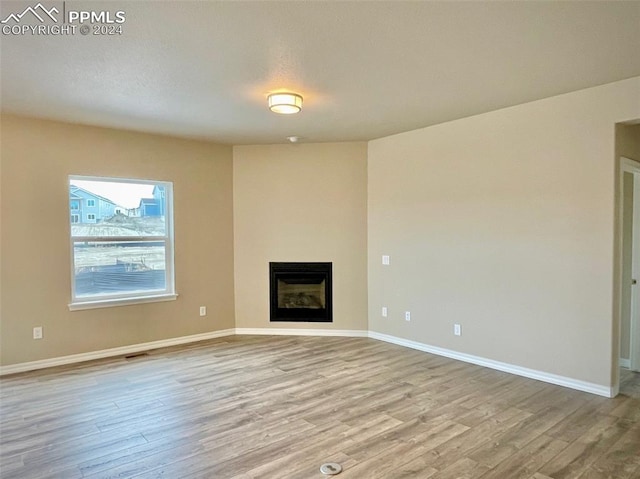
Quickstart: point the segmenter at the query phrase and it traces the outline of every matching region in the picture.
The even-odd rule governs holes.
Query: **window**
[[[143,302],[172,300],[176,299],[173,270],[172,183],[155,181],[71,176],[69,180],[69,194],[77,197],[100,196],[102,205],[99,214],[87,214],[87,223],[81,222],[81,215],[71,214],[70,241],[72,264],[72,297],[70,309],[83,309]],[[155,190],[165,192],[162,197],[152,195]],[[103,211],[112,212],[106,216]],[[87,206],[91,201],[96,201],[87,199]],[[135,211],[143,212],[136,215]]]
[[[79,202],[76,200],[71,200],[70,202],[70,206],[71,210],[79,210]]]
[[[95,205],[95,200],[93,199],[88,199],[87,202],[87,206],[90,207],[94,207]]]

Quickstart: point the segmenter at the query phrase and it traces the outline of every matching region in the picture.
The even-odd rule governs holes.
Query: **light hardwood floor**
[[[362,338],[235,336],[186,346],[152,351],[143,357],[110,359],[1,378],[0,466],[2,479],[101,478],[313,479],[325,477],[318,470],[323,461],[339,462],[344,468],[338,479],[412,478],[453,479],[603,479],[640,479],[640,399],[624,395],[607,399],[369,339]]]
[[[636,398],[640,398],[640,372],[634,372],[624,368],[620,368],[620,393]]]

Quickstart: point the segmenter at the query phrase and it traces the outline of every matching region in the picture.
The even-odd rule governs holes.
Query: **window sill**
[[[93,301],[70,303],[68,306],[70,311],[74,311],[92,309],[123,306],[156,302],[173,301],[177,299],[178,294],[159,294],[161,295],[143,296],[132,298],[124,298]]]

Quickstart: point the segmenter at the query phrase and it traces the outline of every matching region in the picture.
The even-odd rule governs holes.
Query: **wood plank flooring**
[[[620,368],[620,393],[636,398],[640,398],[640,372],[635,372],[624,368]]]
[[[310,479],[326,477],[318,471],[323,462],[338,462],[344,467],[339,479],[640,479],[640,398],[623,394],[612,400],[364,338],[237,336],[153,351],[142,357],[109,359],[0,378],[0,478],[5,479],[127,479]]]

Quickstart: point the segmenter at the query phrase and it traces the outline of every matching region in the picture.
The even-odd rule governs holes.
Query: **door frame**
[[[632,278],[640,281],[640,163],[621,156],[619,174],[619,202],[618,206],[619,214],[619,276],[618,280],[619,288],[619,305],[622,305],[623,280],[622,276],[623,256],[622,252],[624,211],[624,173],[631,173],[634,177],[634,183],[632,247]],[[631,317],[630,326],[630,369],[638,371],[640,367],[640,282],[631,291],[631,298],[630,313]],[[618,336],[618,341],[621,341],[621,331],[622,317],[620,316]],[[618,309],[621,315],[622,307]],[[619,353],[616,364],[619,362]]]
[[[640,286],[637,282],[632,289],[630,316],[631,314],[630,329],[630,369],[633,371],[640,371]],[[632,246],[632,278],[637,281],[640,280],[640,171],[635,171],[634,176],[633,221]]]

